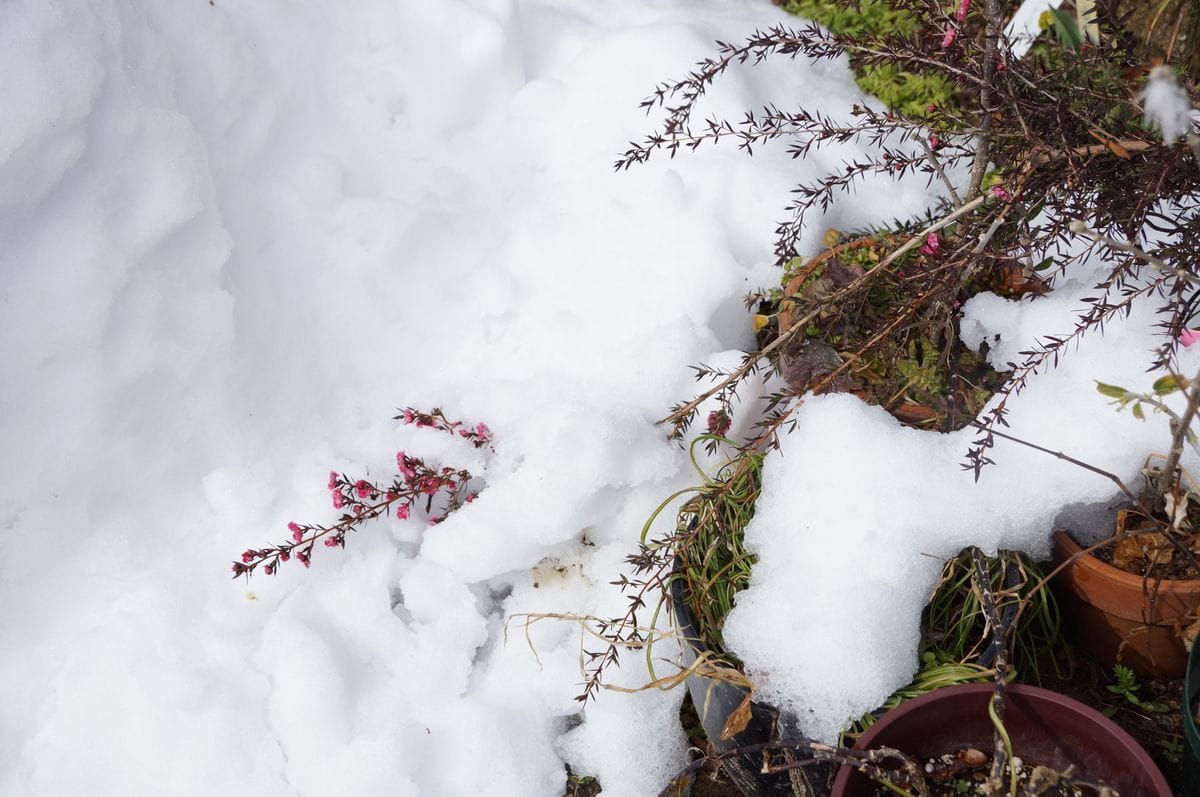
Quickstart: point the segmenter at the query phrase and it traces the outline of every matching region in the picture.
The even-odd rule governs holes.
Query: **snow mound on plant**
[[[920,611],[934,588],[943,561],[971,544],[990,552],[1005,547],[1044,557],[1066,506],[1110,503],[1117,489],[1111,481],[1054,457],[1000,439],[990,454],[997,462],[984,470],[978,483],[962,463],[976,430],[942,434],[905,428],[883,410],[846,395],[808,396],[796,413],[797,427],[765,462],[762,492],[745,543],[758,557],[748,589],[740,594],[724,628],[725,641],[741,656],[765,699],[794,711],[804,733],[827,740],[909,681],[917,666]],[[1150,349],[1157,345],[1152,308],[1145,306],[1084,340],[1055,369],[1035,376],[1024,392],[1010,403],[1010,433],[1110,471],[1135,488],[1146,454],[1163,448],[1169,435],[1165,418],[1151,415],[1143,422],[1113,410],[1095,389],[1095,379],[1145,391],[1154,377],[1144,372]],[[1045,298],[1014,301],[983,293],[964,306],[963,337],[969,344],[989,340],[994,363],[1011,363],[1041,335],[1069,331],[1099,273],[1082,266]],[[1183,368],[1196,368],[1197,355],[1189,353]]]

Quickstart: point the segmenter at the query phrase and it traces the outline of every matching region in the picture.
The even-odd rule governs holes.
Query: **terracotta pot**
[[[1172,791],[1148,754],[1124,731],[1100,713],[1061,694],[1030,686],[1014,685],[1007,689],[1005,723],[1015,754],[1027,762],[1064,770],[1073,764],[1080,775],[1103,782],[1130,797],[1172,797]],[[970,746],[988,753],[994,749],[993,727],[986,710],[994,688],[988,684],[971,684],[940,689],[904,703],[884,715],[856,742],[856,749],[889,746],[917,759],[929,759]],[[879,784],[855,770],[843,767],[834,783],[832,797],[871,797]]]
[[[1107,667],[1118,662],[1141,673],[1156,677],[1181,678],[1185,673],[1187,658],[1181,635],[1184,629],[1195,622],[1200,604],[1200,580],[1150,580],[1109,565],[1089,554],[1077,560],[1054,579],[1054,587],[1072,633],[1087,651]],[[1054,560],[1058,565],[1080,551],[1081,547],[1064,531],[1054,534]]]

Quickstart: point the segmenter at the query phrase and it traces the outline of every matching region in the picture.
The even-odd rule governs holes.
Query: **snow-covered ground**
[[[531,611],[613,616],[625,608],[613,581],[652,507],[690,480],[686,456],[652,422],[694,389],[688,365],[752,343],[741,296],[775,280],[770,235],[792,184],[848,156],[834,148],[800,164],[769,148],[748,159],[724,147],[614,175],[613,158],[650,124],[636,104],[660,80],[680,74],[722,40],[782,18],[768,0],[345,0],[10,1],[0,6],[0,652],[0,794],[561,795],[565,761],[615,795],[652,795],[685,760],[676,714],[681,692],[606,693],[579,712],[579,629],[568,622],[543,622],[505,637],[505,618]],[[943,556],[968,543],[1040,548],[1062,505],[1108,498],[1109,484],[1043,457],[1003,448],[980,488],[956,470],[967,438],[917,433],[847,397],[826,397],[801,409],[801,428],[768,465],[764,506],[749,535],[763,558],[728,630],[766,690],[819,734],[877,703],[912,673],[918,608]],[[376,523],[338,552],[319,549],[309,572],[290,564],[277,577],[231,582],[228,562],[245,548],[287,538],[287,521],[328,521],[327,471],[383,474],[399,448],[481,473],[488,486],[477,501],[431,530],[418,521]],[[1107,408],[1090,379],[1144,387],[1145,314],[1094,340],[1012,406],[1019,432],[1129,475],[1162,438],[1161,420],[1140,424]],[[771,100],[841,114],[858,95],[844,62],[781,62],[727,75],[707,109],[730,112]],[[1089,277],[1080,273],[1038,308],[979,297],[965,326],[1008,359],[1038,332],[1062,330]],[[496,433],[495,454],[388,420],[400,406],[441,407],[452,417],[487,422]],[[833,210],[827,225],[843,229],[930,201],[920,185],[873,189]],[[630,656],[614,682],[641,686],[645,666]]]

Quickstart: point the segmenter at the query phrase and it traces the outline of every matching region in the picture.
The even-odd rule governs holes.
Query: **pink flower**
[[[929,136],[928,142],[930,149],[937,151],[941,146],[940,138],[935,132]]]
[[[397,453],[397,465],[398,469],[406,483],[411,483],[415,478],[415,471],[412,466],[415,460],[407,457],[406,453],[402,451]]]
[[[727,413],[723,410],[714,410],[708,414],[706,421],[707,430],[709,434],[720,436],[725,435],[729,430],[731,426],[731,419]]]
[[[941,46],[944,49],[950,47],[955,42],[957,35],[957,29],[952,26],[946,30]]]
[[[412,424],[415,418],[414,414],[412,410],[407,407],[403,412],[402,417],[404,424]]]
[[[1200,330],[1188,329],[1184,328],[1180,333],[1179,338],[1180,343],[1186,348],[1191,346],[1200,341]]]
[[[364,480],[359,480],[355,486],[357,496],[361,499],[367,499],[371,494],[371,486]]]
[[[924,243],[919,249],[920,253],[928,255],[937,255],[940,251],[940,240],[937,233],[930,233],[926,238]]]
[[[257,555],[256,551],[252,549],[247,549],[241,556],[243,563],[248,563],[252,561]]]
[[[287,551],[282,551],[279,558],[282,562],[286,562],[290,560],[290,553]]]
[[[299,551],[301,552],[297,552],[297,557],[300,562],[307,568],[311,566],[310,555],[303,551]]]
[[[264,567],[264,571],[266,575],[273,575],[275,571],[276,567],[274,564],[268,564]]]
[[[484,423],[479,423],[475,426],[474,430],[477,435],[482,438],[488,438],[491,434],[490,430]]]
[[[292,537],[295,542],[300,542],[302,539],[304,534],[303,529],[296,525],[295,528],[292,528]],[[292,524],[293,526],[296,524]]]
[[[465,503],[472,503],[477,499],[478,495],[477,493],[471,493],[466,496]]]
[[[344,507],[345,502],[344,498],[340,492],[335,491],[332,495],[332,501],[334,509],[340,509]]]
[[[1004,202],[1011,201],[1012,198],[1010,193],[1001,185],[996,185],[991,188],[990,192],[992,196]]]
[[[338,485],[339,478],[336,472],[331,471],[329,475],[328,485],[328,489],[332,490],[336,488]]]
[[[966,18],[969,8],[971,0],[961,0],[961,1],[956,13],[956,18],[960,23]]]
[[[326,537],[323,544],[327,547],[336,547],[338,544],[336,537]]]
[[[423,477],[418,484],[418,488],[420,492],[430,495],[436,494],[441,484],[437,478],[433,477]]]
[[[460,437],[465,438],[470,436],[471,432],[464,427],[457,429],[457,433]]]
[[[247,569],[242,562],[232,562],[232,571],[235,577],[243,574]]]
[[[396,508],[396,517],[401,520],[405,520],[408,519],[410,511],[409,505],[403,504]]]

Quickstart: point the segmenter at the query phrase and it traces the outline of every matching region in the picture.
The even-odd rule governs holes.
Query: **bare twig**
[[[1106,478],[1115,483],[1122,492],[1133,501],[1137,501],[1137,497],[1124,483],[1119,477],[1112,473],[1083,461],[1067,455],[1060,451],[1056,451],[1033,443],[1015,436],[992,429],[988,429],[985,425],[976,421],[969,424],[980,430],[986,430],[996,436],[1044,453],[1077,466]]]
[[[979,92],[980,124],[980,132],[976,139],[976,149],[966,195],[973,198],[978,192],[989,161],[991,146],[991,133],[993,125],[992,84],[995,75],[1001,28],[1003,24],[997,0],[986,0],[985,7],[986,21],[985,48],[982,63],[982,80]]]
[[[933,148],[926,139],[921,139],[921,143],[926,153],[926,156],[931,166],[946,187],[955,206],[959,206],[963,204],[962,200],[959,195],[952,182],[948,177],[942,165]]]
[[[1073,220],[1070,225],[1071,232],[1102,244],[1112,249],[1126,253],[1146,263],[1162,274],[1175,277],[1195,286],[1200,286],[1200,278],[1183,268],[1175,268],[1161,259],[1150,254],[1130,241],[1122,242],[1098,233],[1081,220]]]
[[[1155,509],[1161,511],[1165,502],[1165,497],[1172,488],[1176,479],[1176,473],[1186,439],[1192,434],[1192,423],[1200,406],[1200,371],[1190,382],[1186,395],[1188,401],[1178,419],[1172,422],[1172,435],[1171,446],[1165,463],[1155,484]]]

